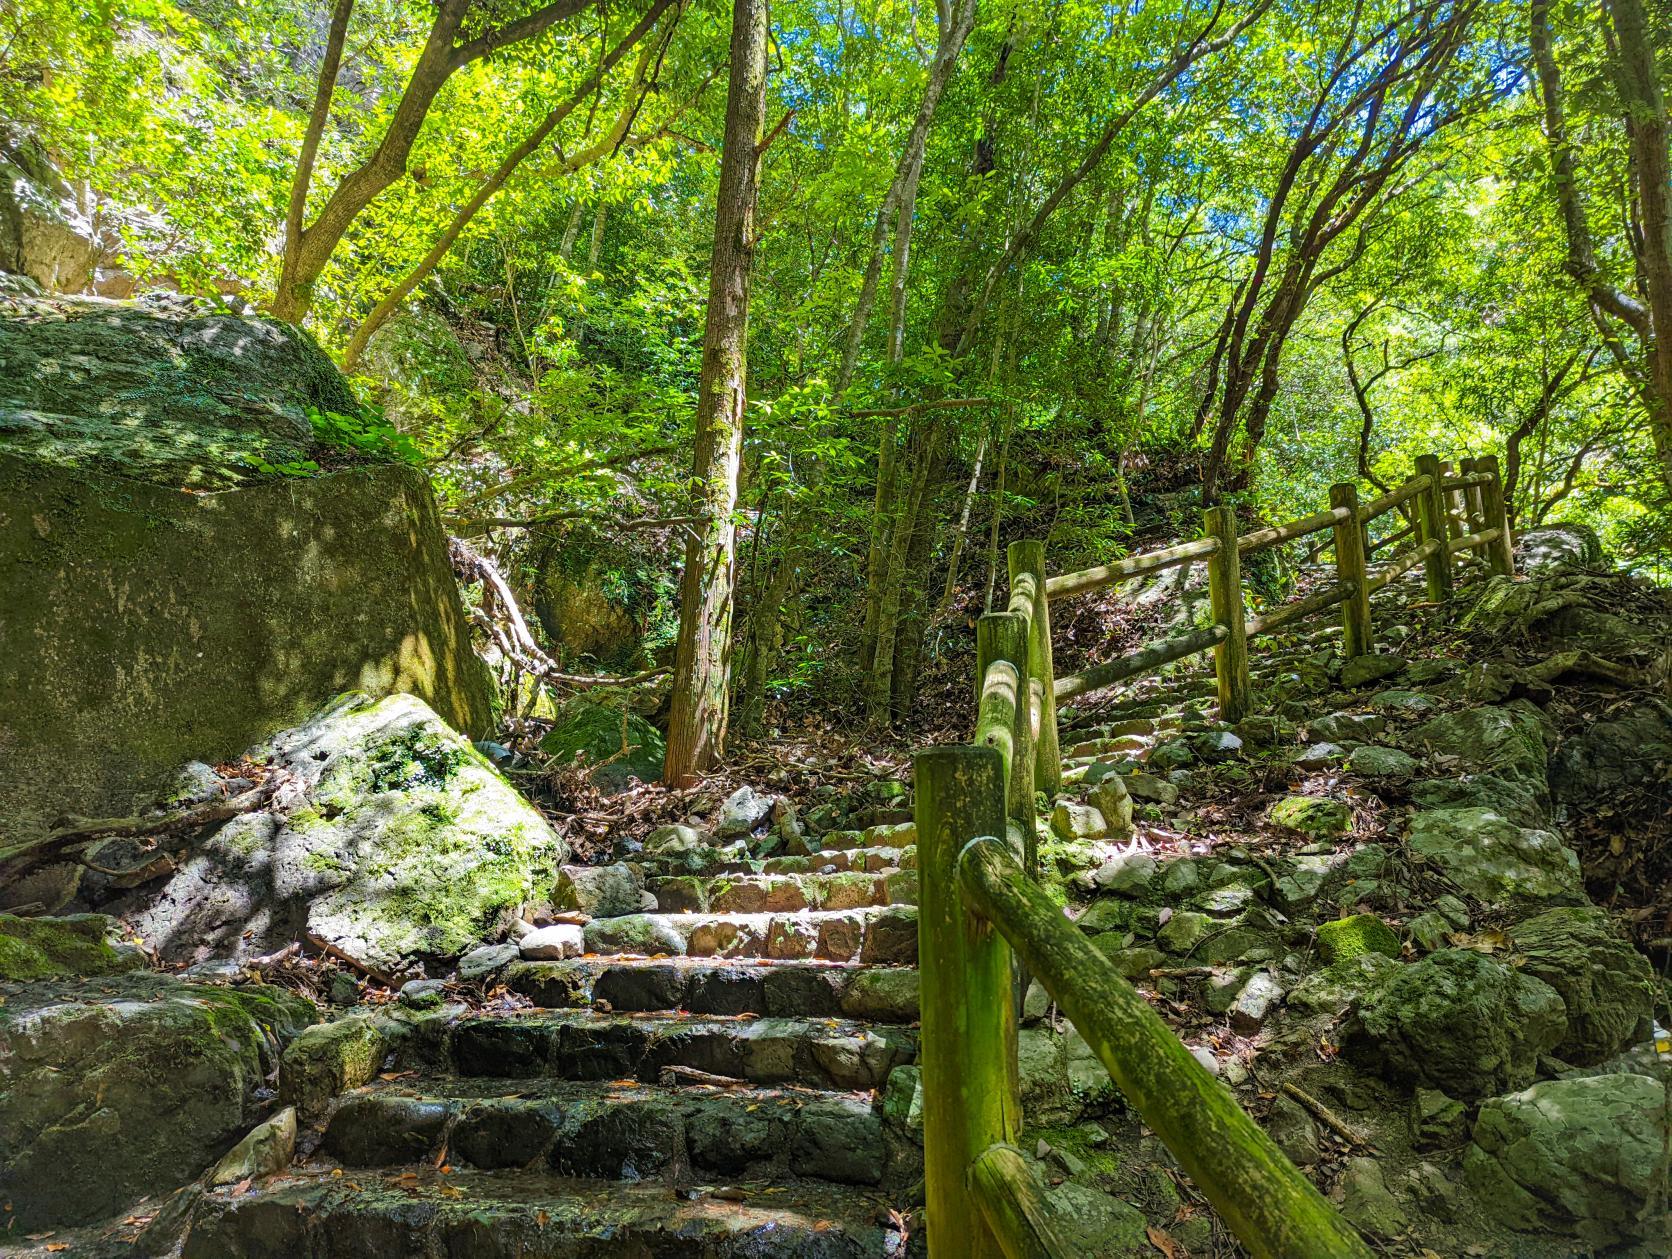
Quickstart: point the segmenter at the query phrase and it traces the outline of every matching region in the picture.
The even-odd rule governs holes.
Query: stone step
[[[185,1246],[183,1259],[395,1259],[406,1256],[468,1256],[490,1259],[756,1259],[764,1255],[794,1255],[801,1259],[876,1259],[905,1253],[900,1234],[888,1228],[889,1197],[821,1182],[780,1185],[747,1182],[672,1193],[660,1179],[633,1184],[561,1178],[542,1171],[452,1171],[422,1167],[395,1175],[308,1172],[237,1192],[228,1188],[205,1195]]]
[[[916,872],[896,870],[870,874],[862,870],[833,873],[797,873],[702,876],[683,875],[652,878],[646,886],[656,898],[660,913],[781,913],[802,910],[845,910],[917,902]]]
[[[539,1006],[554,1009],[583,1009],[603,1000],[616,1012],[682,1011],[724,1015],[753,1014],[780,1017],[847,1017],[875,1022],[908,1023],[918,1020],[918,971],[907,967],[866,967],[853,964],[749,959],[729,963],[697,958],[635,959],[605,957],[516,963],[504,975],[507,985]]]
[[[574,1080],[658,1081],[664,1068],[685,1067],[759,1085],[792,1084],[846,1090],[881,1088],[892,1068],[913,1062],[916,1054],[916,1034],[908,1028],[832,1018],[817,1019],[660,1015],[608,1015],[587,1011],[556,1011],[507,1016],[483,1016],[462,1018],[444,1028],[439,1052],[419,1043],[397,1049],[397,1064],[422,1069],[449,1069],[462,1076],[541,1077]]]
[[[897,869],[916,869],[915,844],[903,846],[867,846],[855,848],[821,848],[810,853],[749,860],[722,859],[693,864],[688,858],[677,862],[661,863],[652,860],[645,863],[660,872],[650,875],[652,881],[658,878],[703,878],[838,873],[853,871],[881,873]]]
[[[662,913],[595,919],[584,926],[584,953],[596,955],[804,958],[838,961],[858,960],[870,964],[915,964],[917,945],[917,910],[909,906],[885,906],[848,910],[802,910],[779,913]]]
[[[444,1162],[481,1169],[544,1168],[562,1175],[630,1181],[667,1174],[760,1177],[803,1176],[856,1185],[898,1184],[916,1172],[916,1158],[901,1148],[889,1179],[889,1150],[880,1106],[868,1092],[836,1092],[786,1088],[645,1085],[618,1081],[585,1084],[545,1080],[440,1078],[375,1084],[339,1099],[325,1129],[319,1152],[350,1169]]]

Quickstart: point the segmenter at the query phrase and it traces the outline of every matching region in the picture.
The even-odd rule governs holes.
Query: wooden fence
[[[1025,540],[1009,547],[1010,604],[977,622],[977,721],[973,743],[923,750],[914,757],[919,878],[919,947],[926,1212],[931,1259],[1070,1259],[1046,1198],[1014,1144],[1021,1131],[1016,1019],[1018,974],[1035,975],[1108,1069],[1128,1102],[1160,1138],[1253,1256],[1369,1258],[1364,1242],[1038,885],[1035,791],[1054,793],[1062,782],[1055,705],[1213,648],[1220,716],[1236,722],[1250,709],[1248,641],[1310,615],[1340,605],[1345,658],[1363,655],[1375,646],[1370,594],[1422,564],[1429,598],[1442,603],[1453,593],[1455,557],[1478,551],[1494,573],[1513,572],[1511,540],[1496,457],[1463,460],[1456,468],[1424,455],[1405,484],[1365,503],[1352,483],[1332,486],[1328,508],[1308,517],[1239,536],[1230,508],[1209,508],[1202,538],[1083,571],[1048,578],[1044,544]],[[1069,676],[1055,676],[1049,603],[1197,560],[1206,561],[1213,622]],[[1335,556],[1335,581],[1320,591],[1249,618],[1240,577],[1240,557],[1327,530]],[[1370,556],[1407,542],[1372,576]],[[1371,524],[1394,513],[1393,529],[1372,542]]]

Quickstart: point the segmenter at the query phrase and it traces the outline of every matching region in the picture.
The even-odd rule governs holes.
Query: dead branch
[[[213,801],[175,812],[135,817],[90,819],[74,818],[46,835],[0,848],[0,863],[27,855],[32,862],[47,854],[91,840],[115,837],[145,837],[196,829],[225,821],[263,806],[271,797],[279,784],[280,778],[276,775],[266,782],[235,797]]]

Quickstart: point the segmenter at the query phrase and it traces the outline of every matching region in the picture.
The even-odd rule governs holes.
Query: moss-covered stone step
[[[718,854],[711,860],[699,860],[683,857],[676,863],[648,863],[660,872],[660,878],[704,878],[839,873],[854,871],[883,873],[898,869],[916,869],[916,851],[914,843],[903,846],[880,845],[851,848],[823,848],[803,854],[777,856],[764,859],[739,860]],[[652,875],[651,884],[657,883],[657,875]]]
[[[444,1058],[459,1075],[657,1082],[666,1067],[684,1067],[761,1085],[792,1084],[849,1090],[881,1088],[891,1070],[916,1058],[916,1035],[910,1029],[830,1018],[814,1019],[660,1015],[602,1015],[590,1012],[553,1012],[521,1016],[487,1016],[462,1019],[446,1028]]]
[[[523,962],[512,965],[504,977],[509,987],[544,1008],[581,1010],[601,1001],[617,1012],[686,1011],[697,1014],[844,1017],[876,1022],[911,1023],[919,1018],[918,971],[908,967],[865,967],[847,963],[751,959],[729,962],[695,958],[644,959],[584,958],[553,962]]]
[[[777,913],[657,913],[591,920],[584,929],[584,952],[594,955],[808,958],[836,961],[858,960],[870,964],[914,964],[916,959],[917,939],[916,909],[906,905],[844,910],[800,910]]]
[[[347,1168],[394,1167],[433,1160],[444,1147],[452,1164],[482,1169],[547,1168],[561,1175],[633,1180],[682,1172],[729,1176],[806,1176],[846,1184],[883,1184],[890,1159],[881,1112],[869,1093],[779,1088],[672,1087],[616,1082],[580,1084],[544,1080],[438,1080],[376,1085],[341,1098],[325,1129],[321,1151]],[[893,1182],[911,1177],[914,1160],[901,1152]]]
[[[821,1181],[782,1185],[751,1181],[726,1186],[724,1197],[704,1189],[676,1197],[660,1179],[631,1183],[562,1179],[543,1171],[440,1171],[423,1167],[392,1175],[311,1173],[242,1192],[216,1191],[202,1201],[183,1259],[227,1259],[228,1255],[275,1259],[387,1259],[407,1255],[518,1256],[522,1259],[650,1259],[753,1259],[766,1254],[804,1259],[869,1259],[890,1252],[884,1222],[891,1199],[873,1191],[847,1189]]]
[[[916,902],[916,871],[886,871],[878,874],[858,870],[834,873],[793,873],[711,877],[680,876],[651,879],[648,885],[663,913],[707,912],[732,913],[789,912],[806,909],[841,910]]]

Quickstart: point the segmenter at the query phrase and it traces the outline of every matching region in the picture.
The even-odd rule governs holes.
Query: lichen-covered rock
[[[1419,762],[1408,754],[1397,749],[1367,744],[1354,749],[1348,759],[1348,769],[1365,778],[1396,781],[1408,779],[1415,775],[1420,767]]]
[[[92,222],[80,208],[40,143],[32,137],[17,139],[8,136],[0,140],[0,271],[26,276],[50,290],[65,293],[82,292],[93,280],[103,249]]]
[[[1656,980],[1649,960],[1616,933],[1605,910],[1587,906],[1552,909],[1513,926],[1509,933],[1520,969],[1546,982],[1561,995],[1567,1015],[1567,1033],[1555,1048],[1556,1055],[1581,1066],[1602,1062],[1649,1036]]]
[[[1659,708],[1643,705],[1609,715],[1562,741],[1550,767],[1550,787],[1557,800],[1583,806],[1625,793],[1662,784],[1672,777],[1672,718]]]
[[[321,1116],[337,1095],[370,1082],[381,1065],[385,1049],[385,1038],[371,1018],[355,1016],[309,1027],[286,1048],[279,1064],[279,1096],[286,1104],[295,1106],[305,1121]]]
[[[1398,957],[1400,950],[1399,938],[1383,920],[1373,914],[1359,914],[1344,918],[1320,923],[1316,932],[1320,955],[1327,964],[1347,960],[1368,952],[1380,953],[1390,957]]]
[[[0,913],[0,981],[27,981],[74,976],[100,976],[143,968],[145,958],[133,949],[119,949],[111,943],[117,924],[107,916],[87,914],[55,918],[27,918]]]
[[[1463,892],[1491,904],[1518,900],[1575,901],[1583,898],[1577,855],[1553,832],[1518,825],[1490,807],[1428,809],[1412,815],[1407,845],[1412,853],[1434,865]]]
[[[1073,1254],[1104,1257],[1110,1259],[1155,1254],[1155,1248],[1147,1241],[1145,1216],[1132,1205],[1093,1188],[1070,1180],[1047,1190],[1046,1197],[1052,1209],[1052,1218]]]
[[[1518,533],[1516,540],[1517,567],[1526,573],[1534,574],[1564,567],[1596,567],[1603,563],[1605,555],[1600,539],[1592,528],[1583,524],[1556,523]]]
[[[1541,783],[1545,780],[1550,754],[1550,740],[1545,717],[1535,708],[1520,701],[1502,707],[1484,706],[1443,714],[1420,725],[1413,733],[1414,740],[1432,754],[1512,780]]]
[[[1386,718],[1374,713],[1334,712],[1318,718],[1308,723],[1308,735],[1312,740],[1340,744],[1366,742],[1375,738],[1387,728]]]
[[[1119,776],[1109,776],[1100,781],[1090,795],[1090,803],[1100,811],[1111,834],[1118,836],[1129,836],[1133,829],[1133,808],[1132,797],[1126,783]]]
[[[20,1231],[86,1222],[115,1213],[143,1194],[168,1191],[196,1177],[253,1124],[259,1112],[258,1096],[281,1044],[315,1016],[307,1001],[271,988],[192,985],[158,975],[104,977],[95,983],[40,983],[8,988],[0,1005],[0,1195]]]
[[[481,940],[502,934],[524,903],[546,886],[567,850],[544,820],[473,746],[415,696],[342,696],[300,727],[282,733],[251,753],[284,781],[268,810],[234,819],[200,847],[135,923],[165,958],[186,960],[260,953],[304,937],[329,945],[367,967],[393,975],[423,959],[457,957]]]
[[[1572,1236],[1597,1249],[1638,1240],[1664,1240],[1666,1109],[1666,1086],[1644,1075],[1611,1075],[1540,1082],[1520,1093],[1490,1099],[1482,1105],[1463,1164],[1465,1177],[1484,1207],[1503,1224],[1524,1232]]]
[[[613,917],[640,912],[645,888],[642,875],[624,861],[608,866],[586,866],[566,865],[561,868],[552,892],[552,904],[559,909],[579,911],[593,917]]]
[[[641,716],[622,707],[603,703],[586,696],[571,700],[558,711],[552,727],[539,744],[541,752],[563,767],[577,762],[592,767],[587,778],[602,791],[613,792],[623,790],[635,780],[652,783],[660,777],[667,744],[662,734]]]
[[[1394,653],[1360,655],[1346,661],[1342,667],[1340,681],[1342,686],[1355,689],[1370,685],[1399,673],[1406,667],[1406,659]]]
[[[1290,1011],[1304,1015],[1320,1014],[1333,1017],[1366,1000],[1371,993],[1376,992],[1404,968],[1395,958],[1376,952],[1366,952],[1312,972],[1289,992],[1286,1005]]]
[[[1448,948],[1399,969],[1383,984],[1372,989],[1357,1002],[1342,1045],[1353,1060],[1404,1082],[1429,1085],[1465,1102],[1527,1085],[1532,1080],[1538,1056],[1551,1050],[1565,1035],[1565,1014],[1560,996],[1546,984],[1478,952]]]
[[[1326,839],[1338,837],[1351,829],[1352,819],[1350,807],[1343,801],[1303,795],[1290,795],[1276,802],[1270,810],[1269,817],[1272,823],[1314,839]]]
[[[490,680],[474,653],[433,494],[421,470],[318,445],[306,411],[358,412],[358,403],[330,361],[305,334],[282,322],[238,317],[172,294],[139,304],[64,298],[11,303],[0,325],[0,587],[7,595],[0,627],[0,741],[7,763],[0,795],[0,832],[30,838],[63,814],[126,818],[151,805],[187,760],[223,762],[344,690],[417,693],[456,727],[480,735],[491,722]],[[337,470],[303,477],[260,471],[307,461]]]
[[[294,1154],[297,1135],[297,1113],[294,1107],[286,1106],[253,1129],[210,1170],[209,1183],[213,1186],[232,1185],[244,1180],[276,1174],[288,1167]]]
[[[716,814],[713,827],[714,833],[722,839],[749,835],[769,819],[773,806],[773,797],[756,791],[753,787],[746,785],[737,789],[722,802]]]
[[[1101,838],[1109,834],[1109,828],[1100,810],[1093,806],[1077,804],[1069,801],[1061,801],[1053,808],[1050,821],[1053,833],[1063,840],[1088,840]]]

